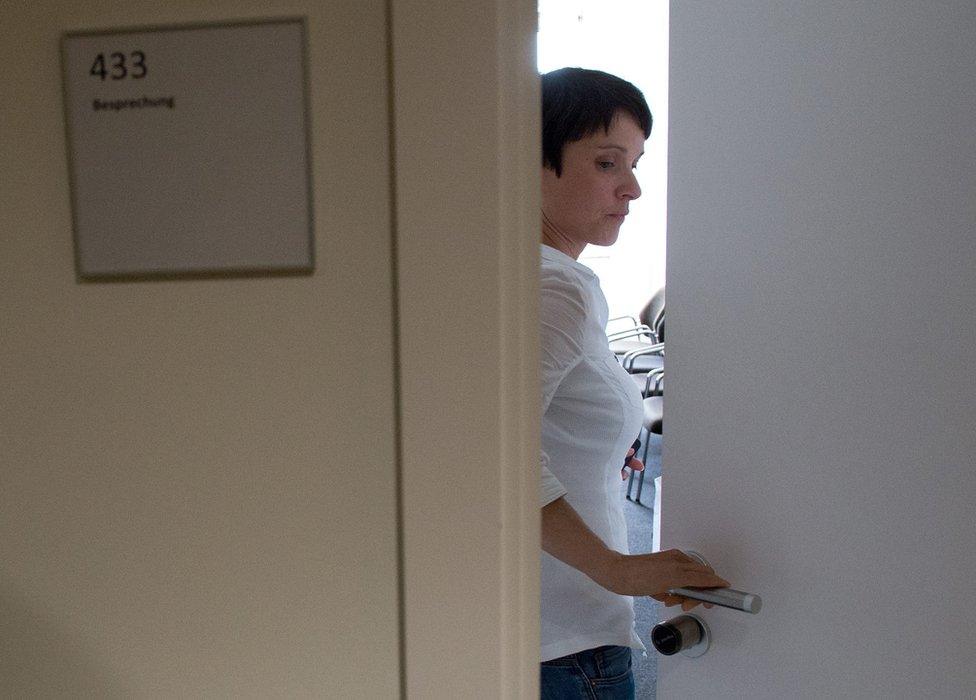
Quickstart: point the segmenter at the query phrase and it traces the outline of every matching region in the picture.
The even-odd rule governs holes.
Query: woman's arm
[[[682,587],[728,587],[729,583],[701,564],[679,550],[648,554],[626,555],[609,548],[586,524],[565,498],[561,497],[542,508],[542,547],[545,552],[583,573],[606,589],[622,595],[654,597],[668,605],[682,604],[686,610],[698,603],[680,597],[667,595],[667,589]]]

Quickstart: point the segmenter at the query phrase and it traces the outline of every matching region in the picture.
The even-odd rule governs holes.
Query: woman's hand
[[[565,498],[561,497],[542,508],[542,546],[544,551],[570,566],[577,569],[608,590],[623,595],[653,597],[668,606],[680,604],[687,611],[699,602],[666,594],[669,589],[681,587],[728,587],[729,583],[716,575],[711,569],[679,550],[674,549],[659,553],[627,555],[612,550],[590,530]]]
[[[622,595],[653,597],[668,606],[680,604],[684,610],[690,610],[700,602],[666,593],[670,589],[684,587],[703,588],[728,587],[730,583],[716,575],[713,570],[679,550],[673,549],[658,553],[627,555],[612,551],[600,568],[594,571],[591,577],[598,583],[609,590]]]
[[[626,469],[629,468],[636,472],[644,471],[645,466],[641,460],[635,457],[635,449],[631,448],[628,452],[625,461],[625,465],[621,470],[621,474],[622,480],[626,480],[628,476]]]

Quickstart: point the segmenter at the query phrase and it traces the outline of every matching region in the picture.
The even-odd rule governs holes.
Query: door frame
[[[539,602],[539,547],[538,463],[540,406],[538,389],[539,89],[535,50],[537,11],[535,0],[496,0],[484,3],[430,3],[417,0],[389,0],[394,280],[398,297],[395,311],[399,373],[398,377],[402,691],[405,697],[533,697],[538,695]]]

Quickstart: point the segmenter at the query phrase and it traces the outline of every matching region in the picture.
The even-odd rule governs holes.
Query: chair
[[[642,427],[648,434],[644,444],[642,460],[646,464],[650,441],[650,434],[663,435],[663,379],[664,373],[663,369],[648,373],[644,393],[645,397],[643,401],[643,420]],[[645,475],[644,471],[639,472],[636,498],[631,499],[632,488],[637,472],[631,470],[627,488],[626,499],[641,503],[641,496]]]
[[[643,387],[648,373],[662,369],[664,364],[664,348],[663,341],[665,310],[665,291],[664,287],[656,292],[642,310],[639,319],[631,317],[619,317],[611,321],[630,320],[631,328],[607,334],[610,347],[615,353],[624,369],[635,376],[635,381]]]
[[[646,344],[642,347],[628,352],[618,358],[624,370],[631,374],[637,384],[642,387],[644,397],[662,393],[663,387],[663,372],[665,361],[665,344],[661,342],[651,345]],[[658,385],[658,391],[652,391],[651,379]],[[663,328],[663,313],[658,327]]]
[[[630,321],[630,326],[615,332],[607,332],[611,350],[618,356],[662,342],[663,337],[659,335],[659,330],[662,326],[664,315],[665,291],[662,287],[651,298],[641,311],[638,318],[630,316],[617,317],[608,321],[608,327],[613,323],[621,321]]]
[[[663,365],[651,368],[649,371],[642,373],[630,373],[630,375],[640,389],[644,399],[653,396],[661,396],[664,392],[664,369]],[[663,355],[655,356],[663,362]]]
[[[627,330],[608,335],[611,349],[615,351],[622,366],[641,387],[643,399],[643,429],[649,436],[645,441],[642,458],[646,465],[651,434],[663,435],[664,348],[665,289],[661,288],[649,301],[640,314],[639,322],[632,318],[633,327]],[[640,503],[645,474],[643,470],[639,474],[635,502]],[[631,470],[626,497],[630,500],[636,472]]]
[[[665,288],[663,287],[652,296],[648,303],[641,312],[640,316],[641,322],[649,326],[653,330],[657,342],[664,342],[663,328],[665,309]]]
[[[639,373],[643,374],[663,368],[665,343],[645,344],[640,348],[624,353],[618,357],[622,367],[630,373],[635,374]]]

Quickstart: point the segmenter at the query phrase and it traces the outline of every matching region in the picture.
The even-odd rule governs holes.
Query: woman
[[[620,489],[621,465],[644,469],[630,448],[642,425],[642,402],[637,386],[617,363],[606,338],[607,306],[595,274],[576,261],[587,244],[607,246],[615,242],[631,201],[642,194],[634,173],[651,128],[651,114],[641,92],[623,79],[597,71],[566,67],[542,76],[543,116],[541,315],[543,408],[542,443],[542,522],[541,681],[543,698],[632,698],[631,649],[645,649],[634,630],[633,596],[652,596],[666,604],[692,608],[695,602],[665,594],[669,588],[728,586],[726,581],[678,550],[629,556]]]

